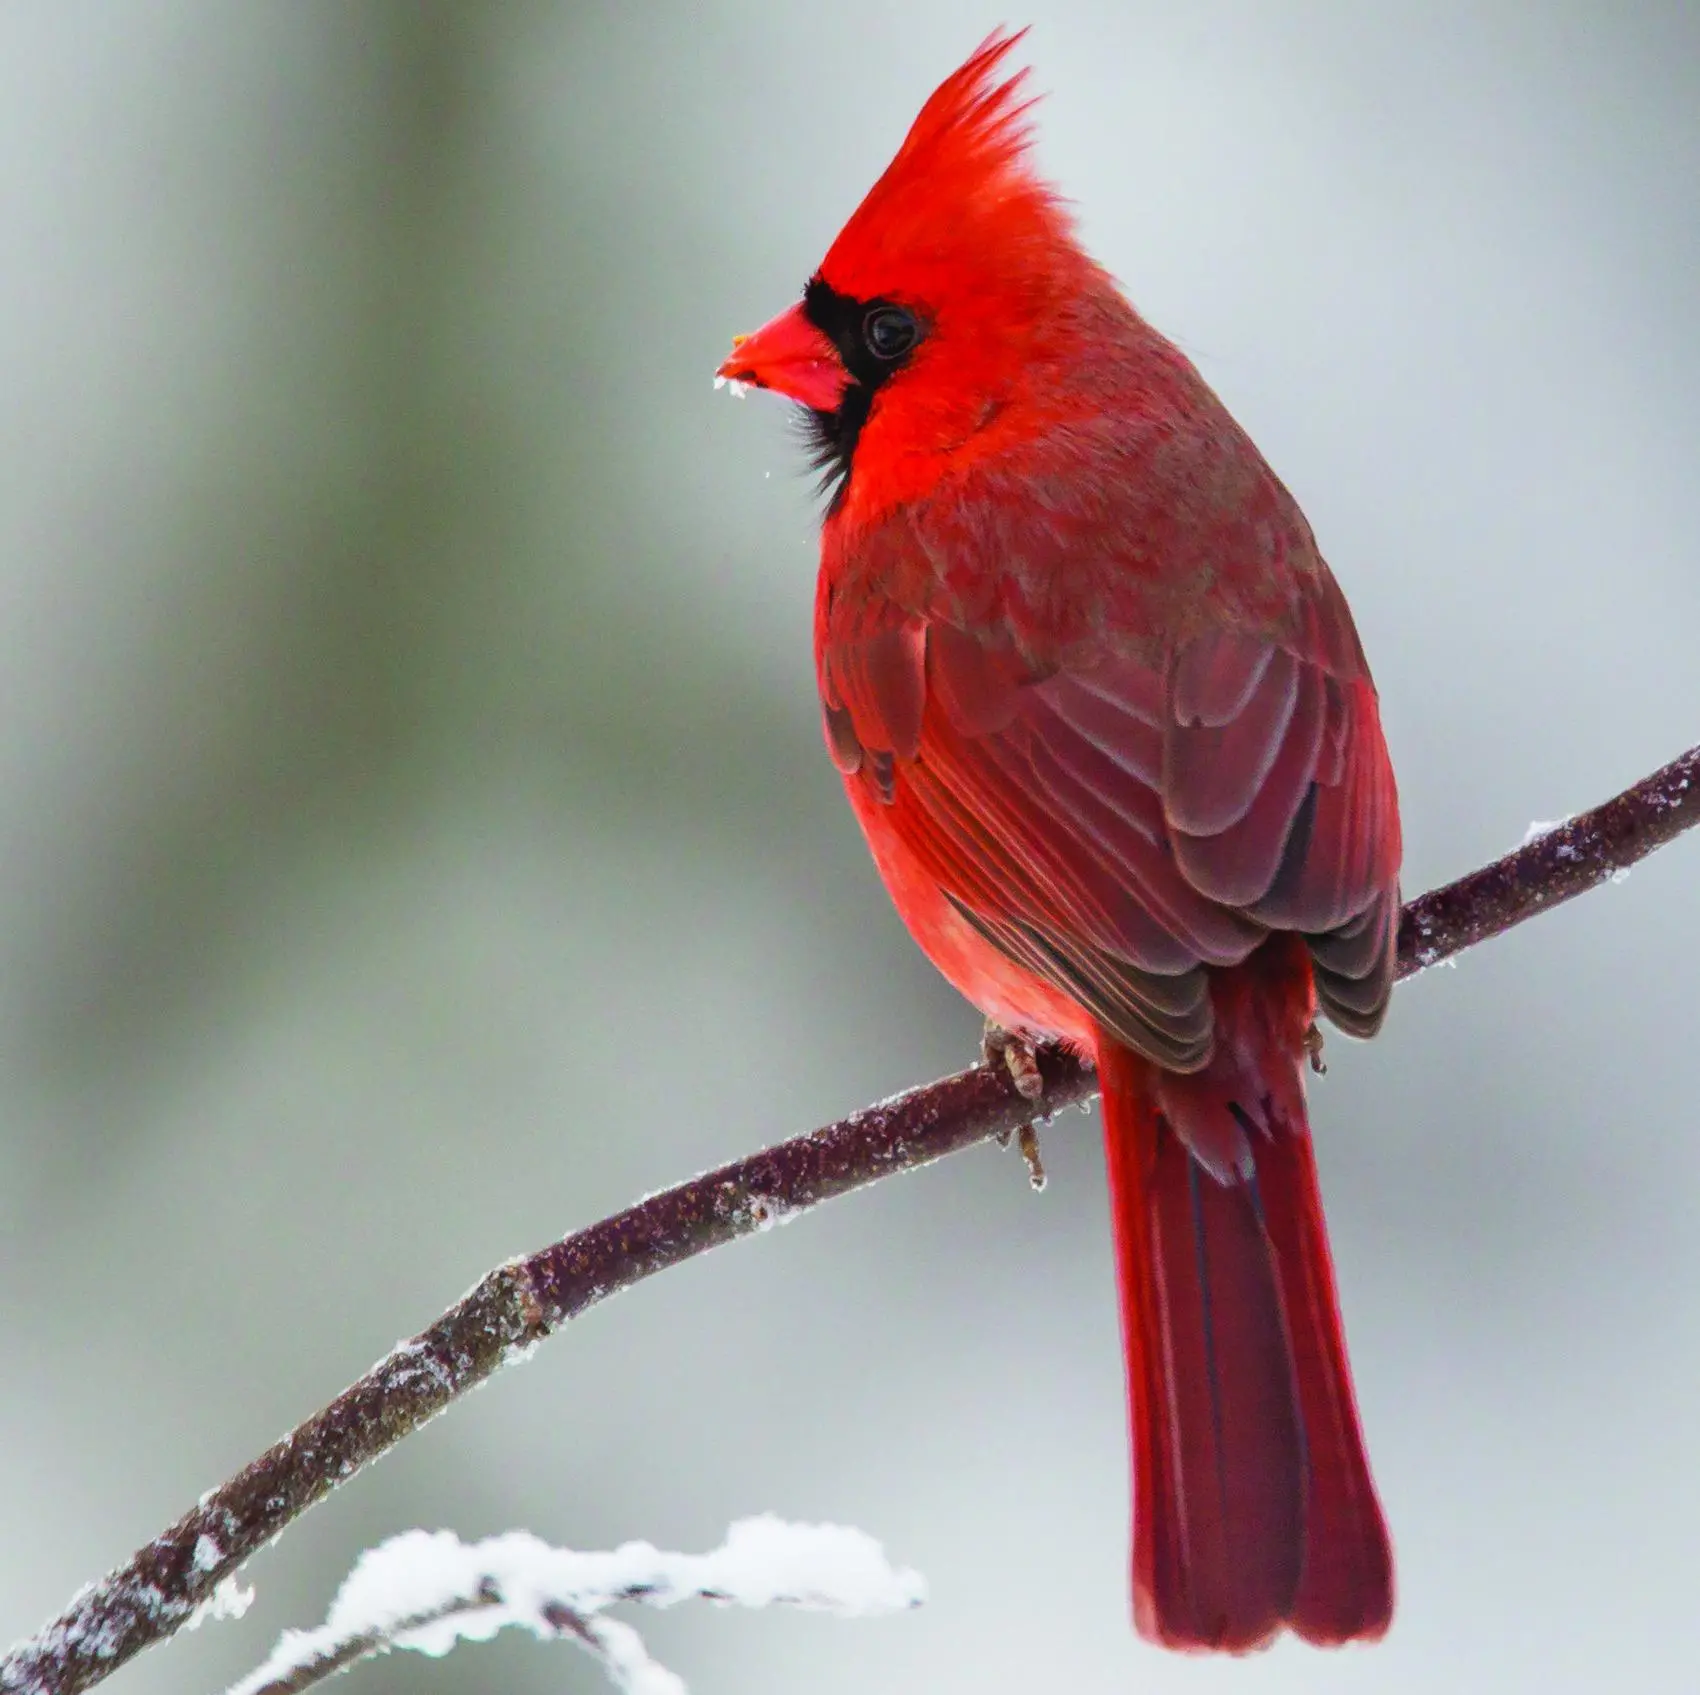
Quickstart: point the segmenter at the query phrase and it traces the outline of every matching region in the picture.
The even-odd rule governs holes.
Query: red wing
[[[1204,1062],[1211,1043],[1205,967],[1236,965],[1274,928],[1310,937],[1322,1003],[1344,1027],[1365,1034],[1378,1023],[1390,989],[1400,843],[1396,801],[1374,694],[1342,597],[1325,573],[1290,639],[1207,633],[1171,648],[1156,665],[1113,650],[1049,671],[1022,658],[1006,634],[979,635],[875,599],[851,617],[837,607],[819,664],[829,746],[848,779],[872,784],[899,835],[972,925],[1003,952],[1077,1000],[1106,1028],[1159,1063],[1185,1070]]]

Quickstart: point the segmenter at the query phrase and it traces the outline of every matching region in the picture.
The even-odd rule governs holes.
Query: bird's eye
[[[911,350],[919,338],[920,326],[913,314],[900,307],[879,305],[868,312],[862,324],[863,339],[869,351],[878,359],[889,362],[898,359]]]

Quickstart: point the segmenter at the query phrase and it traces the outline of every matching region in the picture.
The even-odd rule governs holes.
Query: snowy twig
[[[756,1608],[779,1604],[861,1618],[913,1608],[924,1600],[925,1584],[914,1571],[892,1569],[878,1544],[859,1530],[829,1525],[798,1525],[765,1516],[733,1524],[722,1546],[703,1556],[687,1556],[632,1542],[611,1553],[585,1554],[550,1546],[527,1533],[509,1533],[469,1546],[448,1532],[409,1531],[364,1554],[344,1583],[319,1631],[286,1633],[266,1663],[226,1695],[296,1695],[365,1658],[397,1648],[444,1655],[459,1641],[485,1641],[505,1627],[518,1626],[545,1640],[571,1638],[600,1661],[617,1687],[629,1695],[685,1695],[682,1682],[650,1658],[640,1637],[630,1627],[599,1615],[622,1600],[667,1607],[692,1598]]]
[[[173,1635],[244,1561],[330,1491],[468,1391],[603,1298],[671,1266],[899,1171],[910,1170],[1027,1123],[1034,1113],[1002,1064],[963,1071],[667,1190],[530,1256],[499,1266],[427,1330],[397,1348],[325,1408],[221,1486],[120,1568],[76,1595],[61,1616],[0,1658],[0,1691],[8,1695],[71,1695],[101,1680],[143,1648]],[[1400,922],[1398,975],[1410,976],[1609,879],[1700,821],[1700,747],[1613,799],[1528,843],[1488,867],[1410,902]],[[1057,1046],[1037,1054],[1048,1112],[1086,1100],[1096,1088],[1091,1066]]]

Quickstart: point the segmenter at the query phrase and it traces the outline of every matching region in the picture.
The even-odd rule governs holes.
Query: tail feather
[[[1143,1058],[1102,1037],[1099,1061],[1128,1369],[1135,1485],[1133,1580],[1136,1623],[1143,1634],[1170,1647],[1244,1652],[1262,1646],[1285,1626],[1311,1641],[1331,1643],[1382,1634],[1391,1612],[1391,1553],[1367,1468],[1349,1381],[1307,1127],[1278,1120],[1249,1143],[1254,1170],[1238,1178],[1202,1164],[1162,1115],[1159,1074]]]
[[[1261,1189],[1287,1312],[1300,1316],[1290,1324],[1301,1412],[1310,1458],[1305,1562],[1291,1618],[1292,1627],[1305,1639],[1323,1646],[1381,1637],[1390,1625],[1393,1597],[1392,1549],[1367,1462],[1346,1355],[1310,1136],[1306,1132],[1281,1137],[1277,1157],[1260,1160]]]

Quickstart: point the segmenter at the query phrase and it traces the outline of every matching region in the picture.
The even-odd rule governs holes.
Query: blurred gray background
[[[728,340],[790,300],[933,86],[998,18],[971,4],[38,4],[0,8],[0,1641],[29,1630],[489,1267],[682,1176],[969,1060],[979,1022],[930,972],[888,909],[818,742],[809,648],[814,512],[781,406],[716,396],[708,379]],[[637,1621],[696,1692],[1693,1689],[1700,1422],[1700,844],[1690,839],[1586,900],[1403,990],[1383,1041],[1334,1045],[1314,1111],[1363,1410],[1400,1553],[1401,1611],[1384,1647],[1327,1656],[1287,1645],[1246,1665],[1178,1662],[1137,1644],[1127,1623],[1125,1433],[1100,1157],[1092,1126],[1071,1114],[1047,1138],[1052,1188],[1034,1200],[1013,1155],[975,1152],[667,1276],[596,1313],[343,1491],[252,1564],[254,1611],[145,1657],[115,1688],[211,1692],[323,1608],[359,1548],[412,1524],[702,1548],[752,1510],[859,1523],[932,1580],[924,1612],[880,1623],[691,1611]],[[1691,5],[1123,3],[1029,6],[1045,165],[1136,302],[1196,357],[1303,502],[1360,618],[1402,780],[1412,891],[1465,870],[1671,757],[1700,727],[1700,16]],[[366,1691],[599,1689],[587,1660],[524,1640],[357,1670]]]

